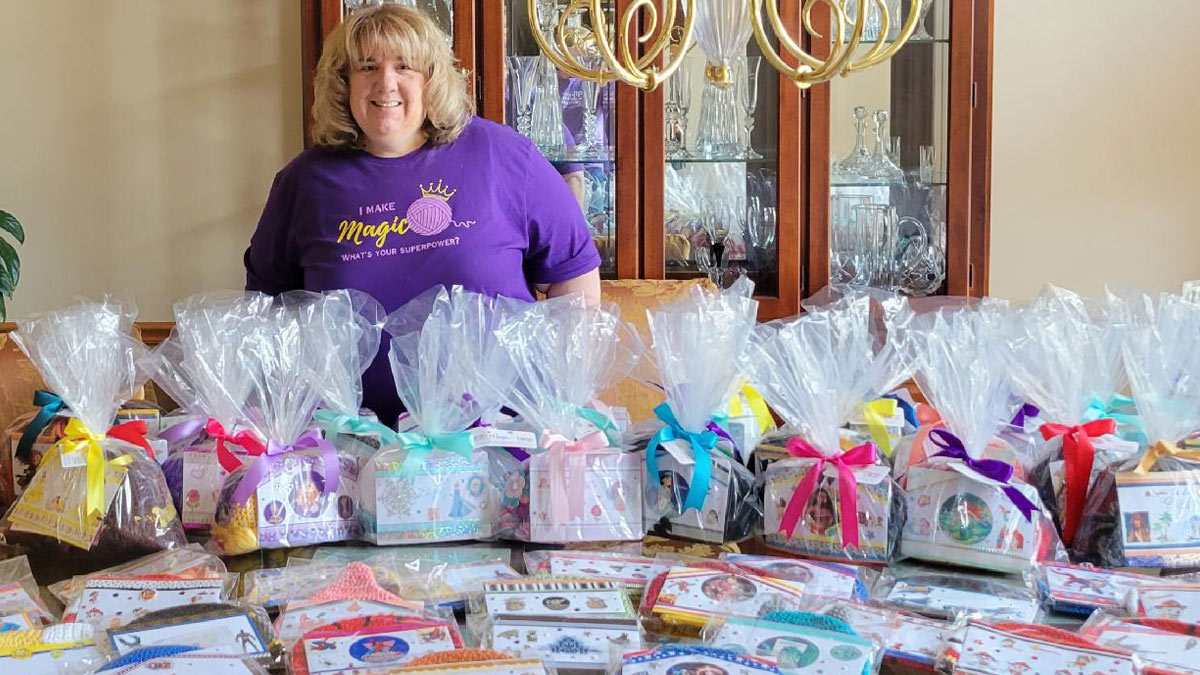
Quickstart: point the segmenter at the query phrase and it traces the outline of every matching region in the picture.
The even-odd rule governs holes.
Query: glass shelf
[[[949,44],[949,39],[937,38],[927,39],[929,38],[910,38],[905,44],[905,46],[911,45],[924,44],[932,45],[933,44]],[[859,44],[862,45],[872,45],[878,42],[874,40],[861,40]]]
[[[725,163],[748,164],[763,164],[772,165],[777,162],[777,153],[774,149],[761,153],[759,157],[750,158],[743,156],[689,157],[667,157],[666,161],[672,165],[699,164],[720,164]]]
[[[917,182],[874,180],[863,179],[865,180],[837,180],[831,181],[830,185],[834,188],[847,187],[898,187],[913,188],[924,187],[928,188],[943,187],[947,185],[946,181],[924,182]]]

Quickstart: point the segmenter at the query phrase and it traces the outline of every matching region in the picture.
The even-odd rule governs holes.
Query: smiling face
[[[405,58],[393,55],[377,48],[365,53],[362,59],[349,65],[349,105],[352,115],[365,137],[365,150],[379,157],[396,157],[405,155],[425,144],[426,136],[423,130],[425,111],[423,100],[426,76],[411,66]]]

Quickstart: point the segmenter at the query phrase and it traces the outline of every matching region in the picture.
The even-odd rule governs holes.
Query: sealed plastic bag
[[[888,446],[888,434],[879,418],[869,436],[843,435],[840,429],[875,398],[899,384],[901,369],[892,346],[876,347],[870,331],[870,299],[865,296],[847,298],[835,308],[809,314],[769,328],[769,334],[755,342],[748,357],[755,385],[796,434],[786,444],[791,458],[772,463],[764,473],[764,538],[768,545],[819,558],[885,565],[893,556],[904,519],[904,501],[873,438]]]
[[[339,451],[309,424],[322,396],[314,381],[323,376],[304,329],[305,302],[320,302],[320,298],[297,302],[285,298],[278,300],[264,316],[258,317],[244,345],[243,362],[252,379],[246,425],[267,442],[266,452],[231,473],[224,482],[209,544],[218,554],[235,555],[259,549],[299,546],[357,538],[360,529],[354,508],[359,468],[356,457]]]
[[[376,544],[426,543],[498,537],[497,524],[505,478],[515,467],[511,456],[500,448],[515,441],[531,447],[532,436],[474,426],[482,417],[500,406],[499,392],[509,388],[514,373],[493,332],[508,310],[508,301],[490,298],[455,287],[450,290],[438,287],[411,301],[388,318],[387,330],[393,337],[389,356],[399,395],[417,428],[398,435],[399,446],[381,450],[365,465],[359,505],[365,539]]]
[[[1200,656],[1200,642],[1196,638],[1197,625],[1179,621],[1116,616],[1105,612],[1094,612],[1079,630],[1079,635],[1102,646],[1132,650],[1139,656],[1148,674],[1165,675],[1197,672],[1197,660]]]
[[[1184,448],[1188,440],[1200,427],[1200,307],[1177,296],[1164,294],[1156,304],[1145,296],[1113,300],[1112,309],[1124,326],[1123,341],[1124,361],[1134,399],[1151,445],[1135,459],[1109,466],[1095,479],[1072,548],[1074,558],[1108,567],[1146,567],[1175,568],[1200,566],[1200,451]]]
[[[999,309],[940,311],[928,317],[929,324],[907,332],[909,355],[914,360],[917,385],[941,415],[945,428],[932,429],[927,436],[937,452],[929,452],[927,461],[907,471],[907,522],[902,535],[903,556],[1007,572],[1026,572],[1034,562],[1056,558],[1061,549],[1052,521],[1045,515],[1035,489],[1014,476],[1013,464],[985,457],[985,450],[1013,415],[1009,407],[1011,381],[1003,353],[1004,344],[997,328],[1003,319]]]
[[[751,535],[762,509],[753,490],[753,477],[735,453],[748,453],[750,448],[736,448],[721,424],[720,413],[741,383],[739,357],[753,330],[758,305],[747,293],[729,292],[717,294],[695,286],[689,296],[673,304],[647,312],[652,345],[651,349],[666,401],[654,410],[662,424],[645,448],[645,518],[648,530],[654,533],[712,542],[738,541]]]
[[[82,301],[63,309],[34,316],[19,323],[13,338],[39,370],[45,382],[62,397],[74,415],[65,428],[65,437],[47,451],[29,487],[7,514],[5,526],[9,543],[25,543],[35,548],[45,547],[73,563],[85,564],[102,560],[109,564],[185,544],[184,534],[158,464],[150,456],[144,421],[109,427],[121,402],[130,399],[141,382],[136,365],[146,349],[129,334],[136,312],[131,303],[108,298],[102,302]],[[75,548],[89,553],[84,557]]]
[[[1010,366],[1016,390],[1036,406],[1045,422],[1038,430],[1046,442],[1040,449],[1032,481],[1057,524],[1065,545],[1072,545],[1092,483],[1108,464],[1125,460],[1137,453],[1138,445],[1118,438],[1116,419],[1094,416],[1088,412],[1100,410],[1122,387],[1119,334],[1097,308],[1089,308],[1083,297],[1050,286],[1030,307],[1013,312],[1008,333]]]
[[[252,386],[252,374],[243,361],[243,353],[260,319],[273,303],[269,296],[255,293],[197,294],[174,304],[176,324],[172,336],[156,348],[151,361],[151,377],[183,410],[187,418],[159,434],[171,445],[171,456],[163,463],[163,470],[185,527],[191,529],[211,528],[224,479],[248,459],[265,453],[265,440],[242,424],[246,414],[246,401]]]
[[[598,394],[628,376],[640,355],[639,342],[633,328],[621,320],[615,307],[586,307],[581,296],[568,296],[535,304],[500,329],[498,336],[518,374],[505,401],[538,435],[539,447],[526,466],[530,490],[529,541],[552,543],[617,540],[640,540],[643,533],[640,457],[621,451],[621,436],[615,423],[591,404]]]

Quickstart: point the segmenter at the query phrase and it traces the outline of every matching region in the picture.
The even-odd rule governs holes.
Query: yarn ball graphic
[[[406,216],[410,229],[416,233],[428,236],[435,235],[443,231],[451,224],[452,210],[447,200],[433,196],[424,196],[412,203],[407,210]]]

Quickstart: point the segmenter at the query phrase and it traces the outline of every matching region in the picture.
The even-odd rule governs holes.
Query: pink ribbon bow
[[[555,526],[564,525],[572,519],[582,518],[585,500],[584,493],[586,462],[587,453],[607,447],[609,442],[603,431],[594,431],[575,441],[570,440],[562,435],[543,432],[539,444],[547,450],[550,467],[549,485],[551,504],[551,524]]]
[[[794,436],[787,444],[789,454],[795,457],[816,459],[794,491],[781,520],[780,531],[790,538],[796,527],[827,463],[833,464],[838,470],[841,536],[843,548],[859,546],[859,530],[857,514],[857,482],[852,467],[870,466],[876,463],[877,453],[875,443],[868,442],[833,456],[826,456],[805,440]]]

